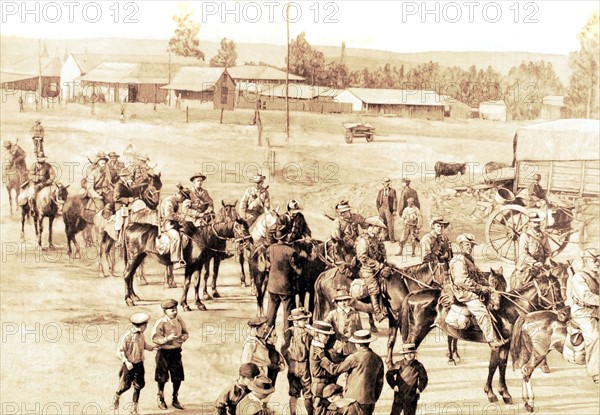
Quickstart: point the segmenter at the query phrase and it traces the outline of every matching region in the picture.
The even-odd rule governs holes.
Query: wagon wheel
[[[349,144],[353,142],[353,133],[349,130],[347,130],[345,134],[345,142]]]
[[[486,227],[486,238],[490,248],[501,259],[506,262],[515,263],[517,258],[519,236],[523,232],[528,221],[527,208],[517,205],[505,205],[492,212],[488,220]]]
[[[568,243],[571,235],[573,231],[561,231],[550,229],[546,231],[548,237],[548,241],[550,246],[551,252],[551,257],[555,257],[557,255],[563,250],[564,250]]]
[[[366,141],[368,142],[372,142],[374,138],[374,135],[372,134],[367,134],[366,137]]]

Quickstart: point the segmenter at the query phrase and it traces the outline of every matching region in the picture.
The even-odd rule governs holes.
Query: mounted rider
[[[29,203],[32,204],[40,190],[53,184],[56,178],[56,173],[54,168],[50,164],[46,162],[47,158],[43,153],[37,153],[36,162],[31,168],[29,172],[29,180],[22,185],[22,189],[29,184],[26,193],[27,197],[21,204]]]
[[[545,232],[541,229],[541,222],[545,219],[536,211],[532,211],[528,213],[529,224],[526,231],[522,233],[519,237],[516,268],[511,277],[511,288],[513,291],[523,286],[529,281],[539,275],[544,265],[551,255],[551,249],[549,243],[548,237]]]
[[[379,295],[380,293],[380,285],[377,276],[386,278],[390,275],[392,271],[387,265],[387,259],[385,247],[380,237],[382,229],[386,229],[386,226],[378,215],[366,219],[365,222],[368,226],[367,231],[357,238],[355,247],[357,258],[361,265],[359,272],[359,276],[364,279],[366,285],[372,302],[375,319],[379,322],[383,320],[387,315],[387,309],[381,306]]]
[[[588,376],[592,377],[595,383],[599,383],[599,353],[600,343],[599,336],[600,276],[599,272],[600,264],[600,254],[597,249],[593,249],[584,250],[581,255],[583,263],[583,268],[569,279],[567,285],[567,293],[566,304],[571,306],[571,318],[579,327],[584,338],[585,356]]]
[[[307,246],[312,243],[311,231],[302,213],[301,214],[302,208],[296,200],[292,199],[287,203],[287,212],[277,217],[276,229],[281,229],[286,234],[283,241],[298,250],[307,250]]]
[[[430,224],[432,230],[421,238],[421,247],[422,263],[429,263],[431,268],[434,272],[434,279],[438,284],[442,285],[445,281],[448,273],[449,263],[453,256],[450,241],[444,232],[449,223],[441,217],[432,217]]]
[[[119,176],[122,171],[125,167],[125,164],[118,159],[120,156],[113,151],[108,154],[109,159],[106,165],[107,169],[109,170],[111,182],[112,185],[116,185],[119,180]]]
[[[183,247],[179,230],[181,225],[186,219],[185,202],[190,201],[190,189],[184,188],[181,184],[177,184],[178,192],[165,198],[161,203],[160,207],[162,222],[162,231],[168,236],[169,240],[170,253],[171,261],[173,265],[173,269],[179,269],[185,267],[186,263],[183,258]]]
[[[193,214],[189,216],[200,219],[204,222],[207,223],[211,222],[212,217],[214,213],[214,203],[207,190],[202,187],[207,177],[199,172],[191,176],[190,180],[193,186],[191,192],[190,200],[186,206],[187,209],[192,209]]]
[[[469,234],[460,234],[456,240],[460,248],[460,252],[450,260],[450,274],[451,288],[457,301],[465,305],[475,318],[486,340],[492,348],[499,347],[505,344],[506,340],[500,340],[494,329],[491,316],[486,306],[480,298],[480,294],[490,293],[493,289],[489,286],[480,284],[478,276],[479,268],[475,265],[473,257],[473,246],[477,244],[473,235]]]
[[[118,175],[118,180],[115,185],[113,193],[115,218],[116,241],[118,246],[122,246],[122,241],[120,237],[120,232],[124,225],[126,220],[129,215],[129,206],[135,199],[134,189],[132,188],[133,180],[130,172],[126,168],[122,168]]]
[[[106,203],[112,202],[112,188],[108,171],[106,165],[108,158],[104,152],[99,152],[95,157],[95,159],[85,178],[82,182],[86,191],[86,196],[90,198],[85,209],[96,212],[102,209]],[[94,207],[92,210],[92,204]]]
[[[348,201],[342,199],[336,206],[336,212],[338,213],[338,217],[334,220],[331,233],[330,235],[331,239],[337,247],[337,253],[344,252],[349,252],[353,251],[358,237],[360,233],[360,228],[364,229],[368,227],[364,217],[359,214],[352,213],[351,208]]]
[[[5,172],[18,172],[26,170],[26,164],[25,160],[26,156],[26,152],[17,144],[7,140],[4,144],[5,150],[6,148],[8,158],[7,159],[8,162],[5,167]]]
[[[247,188],[240,202],[240,209],[241,217],[245,218],[246,221],[250,227],[262,213],[271,206],[270,197],[268,190],[268,186],[264,186],[265,175],[256,175],[253,179],[255,186]]]
[[[151,159],[146,155],[138,155],[137,158],[138,161],[135,166],[133,170],[132,175],[134,185],[140,185],[144,183],[148,183],[151,181],[151,177],[154,173],[151,167],[146,163]]]

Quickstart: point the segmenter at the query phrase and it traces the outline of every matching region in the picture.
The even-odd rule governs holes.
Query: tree
[[[210,67],[232,67],[236,65],[237,55],[236,46],[233,40],[229,41],[225,37],[221,41],[221,45],[219,50],[217,54],[210,61]]]
[[[290,55],[289,69],[291,73],[304,77],[309,84],[316,85],[320,84],[324,77],[325,73],[325,62],[323,53],[312,48],[305,37],[305,33],[303,31],[297,38],[291,41],[290,46]]]
[[[565,97],[565,103],[567,114],[571,117],[600,118],[598,90],[599,86],[598,79],[598,72],[600,67],[599,26],[599,12],[595,11],[578,34],[578,38],[581,47],[580,51],[571,53],[569,64],[572,70],[572,73]]]
[[[177,24],[174,35],[169,41],[169,50],[179,56],[194,57],[200,60],[204,61],[205,57],[204,53],[200,50],[199,45],[198,34],[201,26],[190,19],[195,12],[190,10],[187,4],[179,4],[180,14],[173,16],[173,19]]]

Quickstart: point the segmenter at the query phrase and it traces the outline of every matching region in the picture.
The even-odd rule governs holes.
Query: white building
[[[479,115],[481,119],[496,121],[507,121],[507,110],[505,102],[500,100],[495,101],[485,101],[480,103],[479,108]]]

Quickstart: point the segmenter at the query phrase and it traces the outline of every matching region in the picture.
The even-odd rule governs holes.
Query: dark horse
[[[402,268],[392,267],[393,272],[385,281],[382,293],[383,300],[382,304],[388,311],[389,332],[387,345],[388,349],[387,363],[389,368],[392,363],[392,355],[401,321],[400,318],[404,299],[411,292],[431,287],[426,281],[432,277],[428,264],[424,263]],[[331,308],[338,287],[349,287],[352,281],[345,272],[338,272],[337,268],[333,268],[321,274],[315,284],[315,308],[314,313],[315,319],[323,319]],[[365,302],[354,300],[352,305],[357,311],[372,313],[372,306]],[[367,297],[364,301],[370,301]]]
[[[43,222],[44,217],[48,217],[48,233],[49,231],[48,241],[49,249],[54,249],[55,247],[52,242],[52,233],[53,221],[61,212],[68,199],[68,193],[67,189],[69,185],[65,186],[58,183],[45,187],[39,191],[32,202],[21,205],[21,240],[25,241],[24,232],[24,225],[27,217],[31,216],[33,219],[37,240],[35,245],[41,249],[42,244]]]
[[[194,229],[191,235],[182,237],[184,242],[183,255],[186,262],[185,275],[181,305],[185,311],[190,311],[187,301],[187,292],[189,288],[192,276],[196,270],[199,274],[205,261],[209,256],[208,249],[218,245],[222,238],[247,238],[249,234],[247,224],[237,217],[220,223],[213,223]],[[146,256],[150,255],[157,258],[159,262],[165,265],[171,264],[170,253],[160,254],[156,247],[156,239],[159,234],[159,227],[149,224],[133,223],[124,230],[125,246],[125,300],[128,306],[134,305],[134,300],[139,302],[139,298],[135,293],[133,286],[133,275]],[[207,310],[201,301],[198,294],[199,282],[196,284],[195,301],[199,310]]]
[[[78,233],[85,230],[92,225],[94,225],[94,216],[96,212],[87,213],[86,208],[89,198],[82,195],[69,198],[63,209],[63,217],[67,239],[67,247],[69,256],[80,257],[80,247],[75,238]],[[135,194],[135,198],[143,200],[147,207],[152,210],[156,209],[160,200],[160,196],[159,192],[162,187],[161,174],[159,173],[154,175],[150,175],[150,181],[142,184],[134,188]],[[107,248],[101,241],[99,260],[102,261],[103,248]],[[102,235],[102,240],[106,237],[110,238],[110,235]]]
[[[441,289],[432,289],[409,294],[405,300],[402,309],[402,336],[404,342],[414,343],[418,346],[436,324],[449,335],[466,341],[485,343],[483,335],[478,326],[468,328],[464,330],[458,330],[448,326],[442,318],[438,318],[438,300],[441,293]],[[502,338],[509,339],[515,322],[520,315],[548,307],[554,307],[562,302],[560,286],[556,277],[547,272],[544,276],[532,281],[517,291],[508,293],[499,290],[500,295],[498,309],[494,314],[497,321],[496,328]],[[505,404],[512,404],[512,397],[508,391],[505,378],[506,368],[510,345],[510,341],[501,347],[492,349],[491,353],[487,379],[484,390],[490,402],[497,402],[498,398],[493,392],[492,381],[497,368],[499,369],[500,393]],[[506,286],[505,278],[496,271],[492,270],[490,277],[493,286]]]

